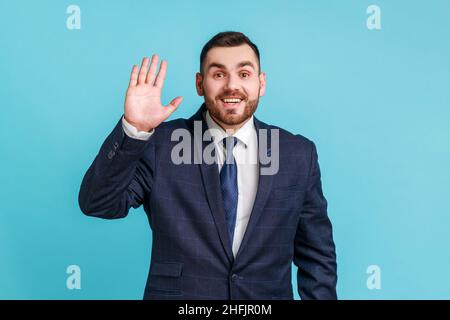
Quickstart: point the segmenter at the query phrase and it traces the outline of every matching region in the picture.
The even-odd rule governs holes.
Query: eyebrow
[[[254,65],[251,61],[243,61],[239,63],[238,63],[237,67],[240,68],[245,66],[249,66],[256,70],[255,66]],[[218,63],[213,62],[213,63],[210,64],[207,69],[208,70],[214,67],[216,67],[220,69],[226,69],[225,65]]]
[[[244,62],[240,62],[238,65],[239,68],[246,66],[249,66],[252,67],[255,71],[256,69],[254,65],[251,61],[242,61]]]

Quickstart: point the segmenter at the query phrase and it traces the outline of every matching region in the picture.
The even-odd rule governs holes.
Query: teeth
[[[222,100],[226,103],[237,103],[241,102],[241,99],[224,99]]]

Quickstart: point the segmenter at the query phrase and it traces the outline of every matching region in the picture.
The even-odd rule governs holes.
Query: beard
[[[225,91],[224,93],[219,95],[215,98],[212,98],[205,95],[205,103],[210,114],[214,119],[226,125],[231,126],[235,126],[243,123],[249,119],[253,115],[257,108],[259,101],[259,96],[255,99],[249,100],[246,95],[236,92]],[[244,109],[242,113],[238,113],[235,109],[226,109],[219,106],[220,99],[225,96],[240,96],[245,104]]]

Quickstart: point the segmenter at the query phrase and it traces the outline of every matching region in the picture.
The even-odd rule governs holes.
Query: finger
[[[154,54],[153,56],[152,54],[152,58],[149,71],[147,75],[146,82],[147,83],[153,85],[155,80],[157,67],[158,65],[158,55]]]
[[[144,57],[142,61],[142,62],[138,77],[138,84],[144,84],[145,82],[149,60],[147,57]]]
[[[169,115],[175,111],[178,108],[181,103],[183,99],[183,97],[182,96],[178,96],[170,102],[170,104],[165,107],[167,111],[168,115]]]
[[[164,60],[162,60],[161,64],[160,69],[156,78],[155,85],[156,87],[161,88],[163,87],[164,81],[166,75],[167,67],[167,62]]]
[[[137,85],[138,75],[138,67],[137,65],[133,65],[133,67],[131,73],[130,79],[129,86],[132,87]]]

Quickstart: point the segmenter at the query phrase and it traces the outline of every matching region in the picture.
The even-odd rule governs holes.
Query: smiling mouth
[[[224,99],[220,99],[223,103],[224,105],[229,106],[234,106],[239,104],[244,100],[240,98],[222,98]]]

